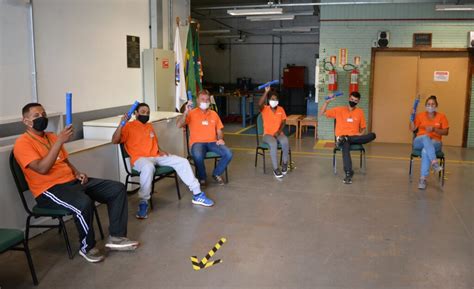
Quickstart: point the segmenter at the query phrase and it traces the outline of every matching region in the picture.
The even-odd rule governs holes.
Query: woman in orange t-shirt
[[[425,103],[425,107],[426,111],[416,115],[415,121],[410,121],[410,130],[414,132],[417,131],[416,136],[413,142],[413,149],[417,150],[421,150],[422,159],[421,164],[421,173],[418,188],[423,190],[427,188],[426,179],[429,174],[430,165],[436,173],[442,169],[438,163],[436,155],[436,152],[441,151],[442,143],[442,136],[449,134],[449,126],[447,118],[443,113],[437,112],[438,103],[436,96],[430,96]]]

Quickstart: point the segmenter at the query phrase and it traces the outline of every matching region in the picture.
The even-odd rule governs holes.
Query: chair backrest
[[[131,172],[130,157],[130,156],[126,150],[125,147],[124,143],[120,143],[119,146],[123,162],[126,171],[130,176]]]
[[[29,187],[22,170],[20,166],[16,160],[13,151],[12,151],[10,155],[9,161],[10,169],[16,185],[21,200],[25,210],[26,210],[28,214],[32,214],[31,210],[29,208],[25,197],[25,193],[29,191]]]
[[[260,136],[262,136],[264,131],[263,124],[263,120],[262,115],[260,112],[257,117],[256,128],[256,133],[255,131],[256,136],[257,144],[258,146],[260,141]]]
[[[191,154],[189,146],[189,136],[190,132],[189,127],[187,124],[184,128],[185,130],[186,143],[187,155],[189,158],[191,155]]]
[[[336,140],[337,138],[335,133],[336,129],[336,120],[334,117],[334,141],[336,144]]]

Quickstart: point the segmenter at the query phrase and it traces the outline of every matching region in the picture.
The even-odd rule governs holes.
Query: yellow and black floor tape
[[[220,259],[213,261],[209,261],[216,252],[221,248],[223,244],[227,241],[226,238],[221,238],[216,244],[200,262],[197,257],[198,256],[191,256],[190,258],[192,263],[193,269],[197,271],[203,269],[208,268],[214,265],[222,262],[222,260]]]

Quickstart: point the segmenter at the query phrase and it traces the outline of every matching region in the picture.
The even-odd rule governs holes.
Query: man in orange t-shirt
[[[347,106],[336,107],[332,109],[326,110],[329,103],[333,101],[335,97],[329,98],[323,105],[321,109],[320,115],[324,115],[329,118],[334,118],[336,123],[335,128],[336,142],[336,146],[342,149],[345,176],[344,181],[345,184],[352,184],[352,177],[354,173],[352,169],[352,162],[350,152],[350,144],[365,144],[373,141],[376,137],[375,133],[364,134],[366,127],[366,122],[363,110],[355,106],[359,103],[361,97],[358,92],[352,92],[349,97],[349,102]]]
[[[151,196],[151,192],[152,184],[156,168],[155,166],[168,166],[173,168],[181,179],[189,188],[193,193],[192,203],[208,207],[212,206],[214,202],[206,197],[205,193],[201,191],[200,185],[193,172],[188,160],[182,157],[170,154],[159,148],[157,136],[151,123],[149,123],[150,111],[149,106],[145,103],[140,103],[135,110],[135,115],[136,119],[130,122],[126,122],[125,126],[119,125],[112,138],[112,142],[115,144],[123,143],[127,152],[130,156],[131,165],[136,171],[140,172],[140,183],[139,196],[140,200],[136,216],[139,219],[145,219],[148,215],[148,202]],[[128,121],[128,115],[124,114],[121,121]]]
[[[186,109],[183,115],[178,121],[178,127],[188,126],[190,137],[189,143],[191,154],[197,169],[198,178],[201,186],[206,186],[206,178],[205,157],[208,151],[215,153],[221,157],[214,169],[212,175],[215,182],[220,185],[225,185],[221,176],[224,172],[232,159],[233,155],[231,150],[225,144],[223,130],[223,125],[218,114],[209,108],[210,104],[210,95],[208,91],[204,89],[199,94],[197,100],[198,107],[193,109],[191,107],[192,103],[190,102],[186,105]]]
[[[38,207],[43,208],[68,210],[73,216],[79,233],[80,243],[80,255],[90,262],[100,262],[105,258],[95,246],[94,228],[92,223],[95,201],[107,204],[110,222],[109,232],[110,236],[105,246],[111,249],[122,250],[134,250],[140,243],[126,239],[128,214],[126,189],[122,183],[116,181],[88,178],[86,174],[80,172],[68,161],[68,154],[62,145],[71,138],[73,131],[72,125],[65,128],[59,135],[49,132],[45,132],[48,123],[48,119],[45,111],[39,103],[30,103],[22,108],[23,122],[26,126],[26,132],[16,140],[13,151],[16,160],[24,174],[30,190],[35,198]]]
[[[286,122],[287,117],[284,108],[278,105],[279,104],[278,96],[275,92],[271,92],[271,87],[266,87],[263,95],[259,100],[259,105],[263,122],[264,135],[263,136],[263,141],[269,145],[270,149],[270,154],[272,162],[274,176],[277,178],[281,178],[288,173],[289,142],[287,137],[283,132]],[[281,169],[279,168],[277,155],[278,151],[278,142],[281,146],[282,150],[282,164]],[[266,105],[267,99],[270,93],[269,105]]]

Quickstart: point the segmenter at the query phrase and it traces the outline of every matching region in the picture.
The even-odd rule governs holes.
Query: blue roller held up
[[[413,122],[415,119],[417,108],[417,107],[419,103],[420,99],[421,98],[417,97],[414,102],[413,108],[413,112],[410,116],[410,120]]]
[[[72,125],[72,94],[71,92],[67,92],[66,95],[66,126],[68,126]]]
[[[279,82],[279,80],[274,80],[269,82],[268,82],[257,87],[258,90],[260,90],[275,84],[278,84]]]
[[[130,118],[140,103],[137,101],[135,101],[131,107],[127,114],[128,118]],[[121,123],[121,126],[125,126],[126,122],[124,119]]]
[[[328,100],[333,98],[338,97],[343,95],[343,93],[339,91],[337,91],[331,95],[325,97],[325,100]]]

